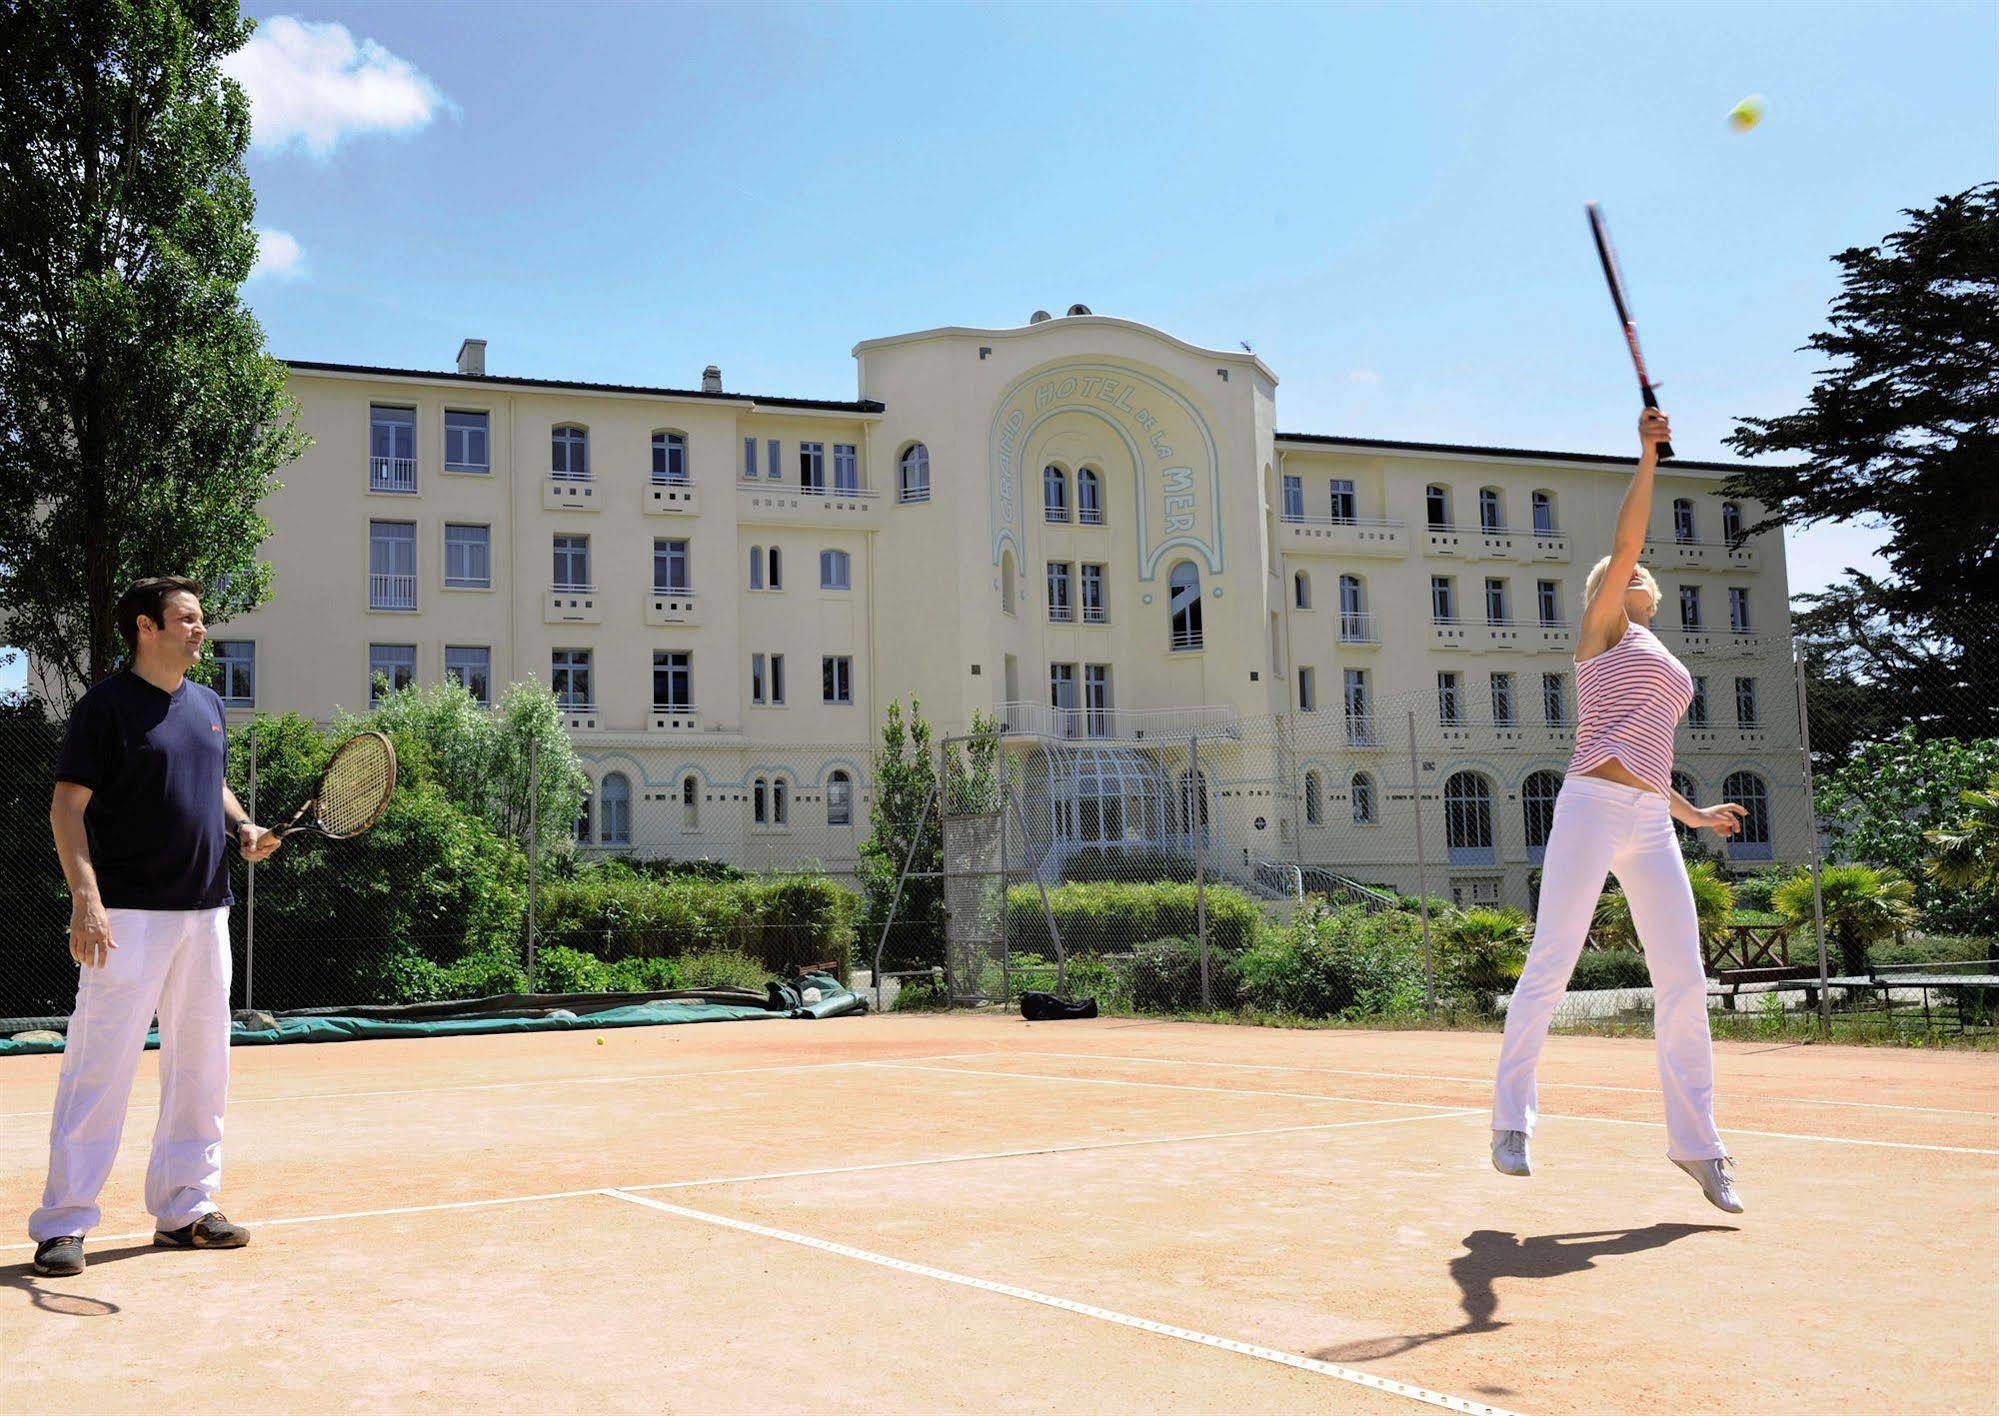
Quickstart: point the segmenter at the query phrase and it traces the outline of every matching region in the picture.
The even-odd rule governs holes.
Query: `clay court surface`
[[[0,1361],[17,1411],[414,1409],[1231,1411],[1304,1410],[1966,1410],[1990,1399],[1998,1344],[1999,1059],[1984,1055],[1742,1044],[1719,1047],[1722,1115],[1751,1212],[1726,1217],[1666,1162],[1649,1042],[1556,1037],[1547,1052],[1534,1179],[1501,1178],[1485,1159],[1492,1035],[1262,1030],[1165,1023],[889,1016],[548,1034],[236,1049],[223,1204],[257,1233],[246,1251],[154,1251],[140,1198],[156,1073],[149,1054],[84,1276],[35,1279],[23,1225],[39,1194],[56,1056],[0,1061],[0,1206],[13,1233],[0,1253]]]

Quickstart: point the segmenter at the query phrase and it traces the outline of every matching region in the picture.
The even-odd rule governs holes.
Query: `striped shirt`
[[[1676,723],[1692,701],[1693,683],[1689,671],[1649,629],[1632,621],[1613,647],[1576,665],[1578,716],[1575,751],[1567,771],[1570,776],[1585,774],[1615,758],[1642,781],[1662,792],[1669,791]]]

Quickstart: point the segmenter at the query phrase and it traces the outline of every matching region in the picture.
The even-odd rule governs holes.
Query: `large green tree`
[[[253,194],[243,164],[251,120],[244,92],[217,67],[253,30],[231,0],[3,0],[0,12],[0,298],[0,608],[6,640],[35,657],[44,689],[61,705],[115,667],[121,648],[113,607],[124,584],[145,574],[187,574],[208,583],[207,611],[222,620],[266,597],[271,573],[255,554],[268,528],[257,512],[278,468],[304,450],[281,364],[264,353],[262,329],[238,297],[257,255]]]

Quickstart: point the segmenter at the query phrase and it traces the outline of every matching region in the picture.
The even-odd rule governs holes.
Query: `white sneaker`
[[[1523,1177],[1532,1175],[1528,1146],[1528,1134],[1520,1130],[1494,1130],[1491,1145],[1492,1160],[1495,1169],[1506,1175]]]
[[[1674,1164],[1696,1180],[1709,1202],[1719,1209],[1732,1214],[1742,1214],[1746,1208],[1726,1170],[1734,1165],[1732,1157],[1696,1160],[1675,1160]]]

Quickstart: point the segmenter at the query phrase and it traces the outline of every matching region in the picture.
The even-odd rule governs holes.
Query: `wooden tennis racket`
[[[382,733],[370,731],[357,734],[338,748],[323,770],[313,795],[277,833],[282,839],[307,830],[332,839],[349,839],[366,831],[380,819],[390,800],[396,780],[396,758],[390,739]]]
[[[1657,410],[1659,405],[1645,365],[1620,271],[1602,211],[1596,203],[1587,203],[1586,208],[1596,248],[1637,377],[1644,406]],[[1671,459],[1675,454],[1669,443],[1660,443],[1657,454],[1661,460]]]

